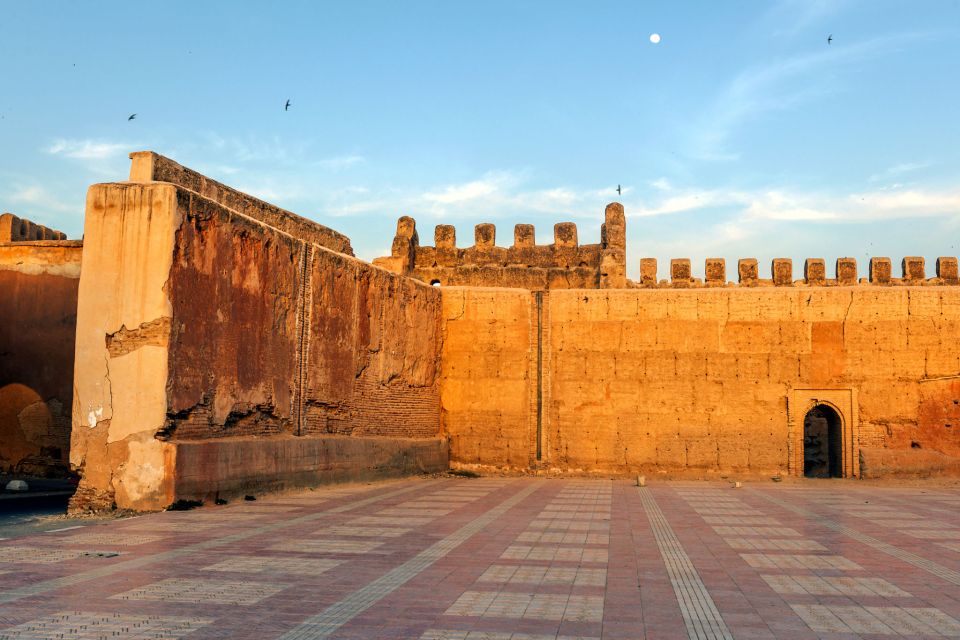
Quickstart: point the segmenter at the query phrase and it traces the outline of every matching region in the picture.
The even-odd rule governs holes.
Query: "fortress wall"
[[[515,289],[485,289],[443,288],[443,336],[441,392],[444,431],[450,437],[450,458],[468,464],[494,464],[523,469],[529,466],[535,457],[536,413],[535,397],[536,336],[530,334],[536,330],[536,308],[531,302],[531,292]]]
[[[337,252],[352,256],[353,252],[348,237],[325,226],[227,186],[155,152],[143,151],[130,154],[131,162],[130,181],[145,183],[157,181],[171,183],[195,192],[229,209],[266,224],[291,235]]]
[[[960,457],[960,290],[953,287],[910,286],[861,287],[648,289],[601,291],[557,290],[544,295],[541,332],[543,340],[541,441],[544,467],[588,471],[662,470],[713,473],[732,471],[802,473],[802,416],[816,401],[837,407],[845,423],[845,474],[859,473],[859,448],[922,449]],[[485,435],[469,422],[473,408],[490,404],[482,384],[462,385],[450,372],[467,367],[477,381],[496,377],[501,363],[520,358],[513,372],[527,371],[536,351],[532,338],[525,343],[516,330],[518,292],[486,290],[483,297],[471,297],[486,336],[508,331],[511,339],[461,340],[458,348],[443,347],[443,424],[453,441],[483,441]],[[518,465],[524,456],[495,449],[452,447],[452,461],[462,464]],[[535,405],[512,402],[516,430],[529,424]],[[454,336],[462,330],[450,317],[457,303],[445,301],[445,335]],[[506,430],[501,426],[490,426],[487,442]],[[471,293],[443,290],[454,301]],[[456,404],[447,400],[453,388]],[[534,459],[532,445],[526,458]]]
[[[33,475],[61,475],[66,473],[70,440],[71,402],[77,295],[82,245],[79,241],[50,240],[0,242],[0,339],[0,473],[11,472]],[[30,222],[5,214],[6,222],[17,222],[20,229]],[[44,235],[62,234],[48,230]]]
[[[455,228],[451,225],[437,225],[434,234],[435,246],[421,246],[414,219],[406,216],[399,218],[390,256],[375,259],[374,263],[396,273],[407,275],[425,282],[449,286],[506,287],[536,290],[582,288],[614,288],[627,286],[625,255],[625,220],[623,206],[613,202],[605,209],[605,221],[601,226],[601,243],[580,245],[575,223],[565,222],[554,225],[554,242],[549,245],[536,245],[534,225],[520,223],[513,228],[513,245],[506,247],[496,245],[497,228],[491,223],[476,224],[473,246],[458,249]]]
[[[72,463],[84,473],[73,509],[114,505],[138,510],[163,508],[178,499],[225,497],[273,488],[445,468],[447,448],[439,442],[439,399],[436,379],[440,297],[438,290],[381,270],[247,216],[185,188],[166,182],[94,185],[88,195],[85,235],[87,243],[80,286]]]

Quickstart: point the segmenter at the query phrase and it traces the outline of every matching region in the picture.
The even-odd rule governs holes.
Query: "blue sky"
[[[455,223],[460,246],[472,245],[474,223],[496,222],[499,244],[509,245],[514,223],[533,222],[540,242],[551,242],[554,222],[578,222],[580,242],[597,242],[605,203],[619,199],[628,211],[628,275],[637,277],[640,257],[670,258],[690,257],[699,273],[705,257],[727,257],[729,278],[738,257],[758,257],[765,273],[772,257],[792,257],[797,278],[805,257],[857,256],[864,272],[870,255],[928,257],[960,254],[960,0],[804,0],[716,2],[284,2],[0,2],[0,208],[80,236],[86,186],[127,177],[129,152],[147,148],[348,234],[360,258],[387,254],[398,215],[413,215],[425,244],[432,244],[434,224]]]

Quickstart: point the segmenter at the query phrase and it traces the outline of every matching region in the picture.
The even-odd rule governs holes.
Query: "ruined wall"
[[[443,426],[450,435],[453,463],[522,467],[536,456],[536,442],[527,436],[536,430],[536,388],[540,383],[542,468],[588,471],[689,471],[706,474],[733,471],[802,474],[803,414],[816,403],[827,403],[843,414],[847,451],[845,474],[859,473],[858,448],[926,449],[960,457],[960,295],[957,286],[887,286],[739,287],[545,292],[538,312],[535,292],[444,289]],[[500,379],[507,365],[517,384],[497,389],[496,397],[485,395],[487,381]],[[492,414],[489,431],[473,417],[478,409]],[[500,397],[506,397],[511,412],[500,419],[496,412]],[[513,445],[486,448],[482,444],[502,437]],[[515,450],[524,440],[530,442],[525,453]]]
[[[3,320],[0,324],[0,473],[11,472],[32,475],[61,475],[67,472],[77,295],[82,242],[62,240],[63,234],[5,213],[0,219],[0,316]],[[22,241],[34,237],[57,238],[44,241]]]
[[[251,201],[243,200],[243,213],[178,185],[159,182],[94,185],[88,193],[85,233],[87,240],[80,289],[72,461],[83,473],[74,508],[117,506],[138,509],[160,509],[177,499],[236,494],[257,483],[274,488],[330,479],[443,468],[447,449],[439,445],[439,398],[436,378],[440,304],[438,290],[386,272],[318,244],[324,233],[293,235],[268,223],[272,214],[249,217]],[[326,451],[342,451],[345,457],[332,466]]]
[[[533,224],[517,224],[514,230],[514,241],[511,247],[496,247],[496,227],[491,224],[476,225],[474,247],[457,248],[455,229],[450,225],[438,225],[435,230],[435,246],[420,246],[414,219],[403,216],[399,221],[390,256],[376,259],[373,263],[395,272],[410,276],[425,282],[445,286],[512,287],[535,290],[581,288],[614,288],[626,286],[625,265],[625,219],[622,205],[615,203],[607,206],[599,244],[579,245],[576,224],[559,222],[554,228],[554,244],[536,246]]]

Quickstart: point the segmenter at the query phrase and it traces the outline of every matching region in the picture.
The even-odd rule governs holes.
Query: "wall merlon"
[[[740,285],[747,286],[755,286],[759,283],[758,272],[758,261],[754,258],[744,258],[738,260],[738,280]]]
[[[576,248],[578,245],[577,228],[575,223],[569,222],[562,222],[554,225],[554,241],[555,247],[567,247]]]
[[[624,209],[622,204],[614,202],[607,205],[605,212],[605,221],[601,229],[601,243],[605,249],[619,249],[625,251],[626,247],[626,225]]]
[[[516,248],[529,248],[535,246],[535,229],[533,224],[516,224],[514,228],[514,242],[513,246]]]
[[[456,228],[452,225],[441,224],[435,227],[434,239],[436,248],[441,249],[445,249],[456,248]]]
[[[724,258],[707,258],[705,261],[705,281],[708,286],[726,286],[726,263]]]
[[[657,286],[657,258],[641,258],[640,265],[640,284],[644,286]]]
[[[671,283],[675,286],[689,286],[693,281],[692,276],[690,259],[685,258],[671,259],[670,270]]]
[[[851,257],[837,258],[836,265],[836,280],[838,285],[843,286],[847,286],[856,285],[858,276],[856,259]]]
[[[869,281],[873,284],[890,284],[892,279],[892,263],[889,257],[871,257],[869,265]]]
[[[776,258],[772,260],[771,269],[772,278],[774,286],[793,286],[793,268],[791,259],[783,258]]]
[[[944,284],[956,285],[960,283],[960,274],[958,274],[958,261],[957,257],[938,257],[936,264],[937,277],[942,280]]]
[[[821,286],[826,284],[826,271],[825,260],[821,258],[807,258],[804,264],[804,280],[807,285],[814,286]]]
[[[496,228],[494,224],[488,223],[482,223],[475,226],[475,247],[479,249],[482,248],[492,248],[496,246]]]
[[[926,279],[925,270],[925,258],[917,256],[909,256],[902,259],[902,279],[917,282],[921,282]]]

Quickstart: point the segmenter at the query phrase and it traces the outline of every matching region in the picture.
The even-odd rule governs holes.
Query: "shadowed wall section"
[[[257,490],[446,468],[446,446],[439,436],[438,348],[440,293],[431,287],[378,269],[314,241],[333,238],[324,228],[295,236],[274,226],[275,207],[258,219],[256,202],[245,199],[242,213],[227,206],[236,200],[214,201],[182,185],[149,182],[95,185],[88,193],[85,235],[87,243],[80,286],[72,462],[84,475],[72,508],[116,506],[141,510],[162,508],[177,500],[231,496]]]
[[[31,475],[66,475],[70,440],[70,418],[77,294],[82,246],[82,242],[62,240],[64,234],[6,213],[0,219],[0,373],[0,471]]]

